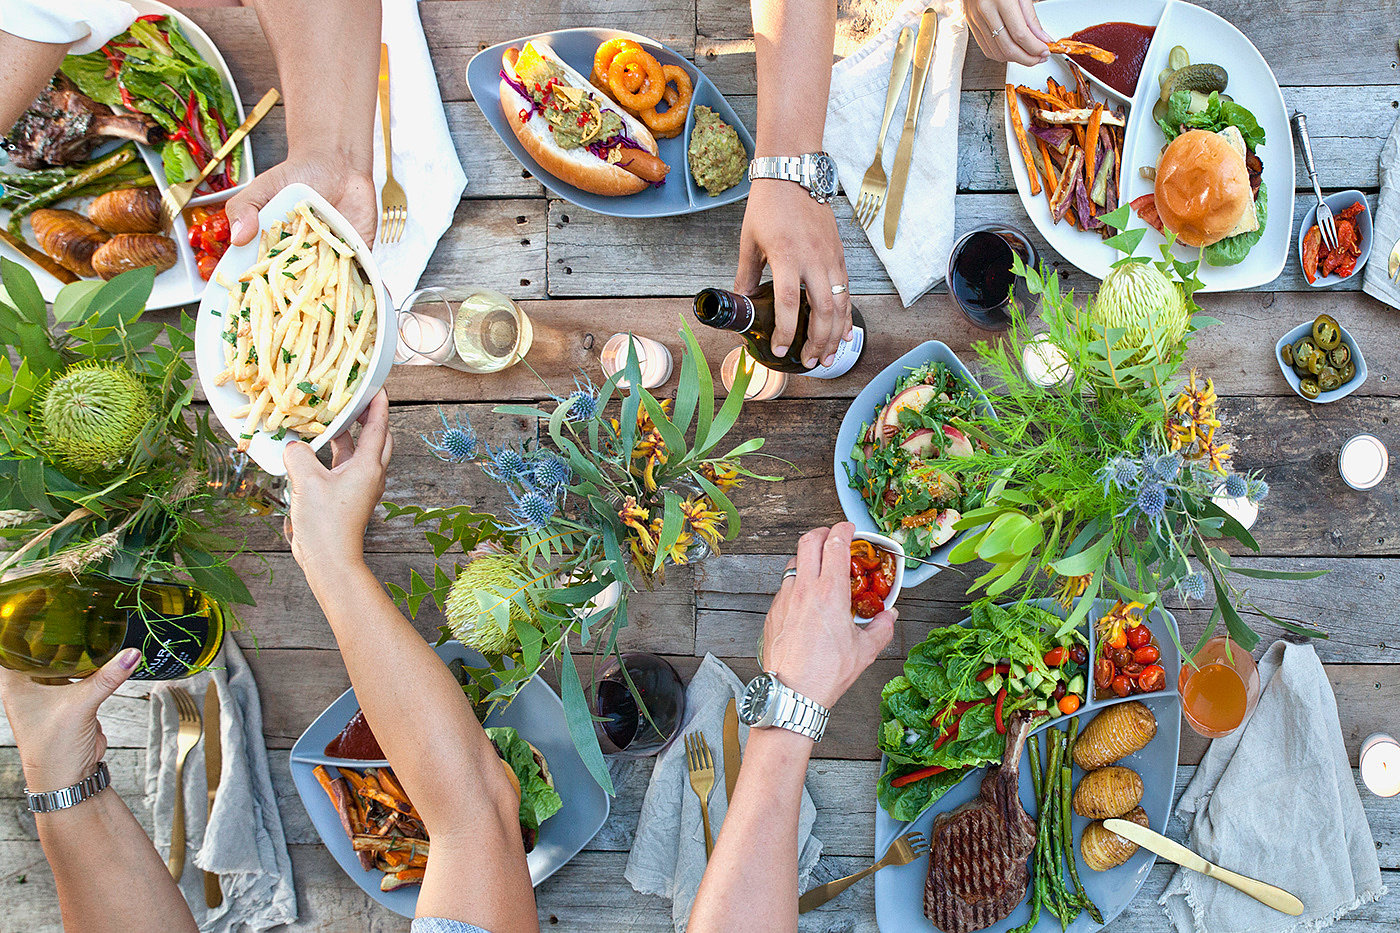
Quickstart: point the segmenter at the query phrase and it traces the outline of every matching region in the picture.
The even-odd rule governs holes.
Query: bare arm
[[[380,46],[380,0],[317,0],[293,4],[282,0],[251,0],[277,64],[284,100],[288,148],[286,161],[257,177],[228,207],[233,242],[246,243],[257,233],[256,213],[274,193],[292,182],[304,182],[317,190],[344,214],[368,242],[373,240],[377,216],[376,197],[373,185],[373,133]]]
[[[38,96],[53,73],[57,71],[70,45],[35,42],[0,30],[0,136],[4,136],[19,117]]]
[[[93,798],[63,810],[35,815],[40,841],[53,873],[64,929],[70,933],[120,933],[136,929],[192,933],[197,929],[187,904],[150,839],[115,790],[108,788]],[[128,649],[86,680],[62,686],[38,685],[22,674],[0,668],[0,693],[20,750],[26,786],[34,793],[62,789],[92,775],[106,751],[106,741],[96,717],[97,708],[130,674],[140,659],[139,651]]]
[[[363,531],[382,494],[392,443],[388,435],[388,402],[382,391],[368,408],[358,443],[345,434],[332,441],[334,467],[327,471],[304,443],[289,446],[285,455],[292,486],[290,526],[293,551],[332,628],[365,717],[428,830],[432,849],[418,902],[418,915],[460,919],[499,933],[538,930],[533,895],[518,818],[519,799],[505,775],[501,762],[455,679],[437,655],[398,610],[362,560]]]

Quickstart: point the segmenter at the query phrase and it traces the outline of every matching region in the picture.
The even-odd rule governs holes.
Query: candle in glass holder
[[[1359,768],[1363,781],[1369,790],[1381,797],[1391,797],[1400,792],[1400,743],[1388,735],[1378,733],[1370,736],[1362,743],[1359,759]]]
[[[745,392],[745,400],[768,400],[779,397],[785,389],[788,377],[786,373],[770,369],[746,354],[744,347],[735,347],[723,360],[721,368],[721,380],[726,390],[732,390],[738,373],[741,359],[745,360],[745,367],[752,374]]]
[[[611,336],[604,345],[600,354],[600,362],[604,376],[608,378],[625,370],[628,362],[628,336],[635,350],[641,374],[643,388],[650,389],[663,385],[671,375],[673,364],[671,352],[664,344],[650,338],[620,333]],[[630,381],[623,375],[616,383],[619,388],[630,388]]]
[[[441,365],[451,360],[454,355],[451,323],[439,317],[417,311],[405,309],[398,314],[399,339],[395,351],[394,363],[412,365]]]
[[[1344,481],[1355,490],[1367,490],[1379,484],[1388,471],[1388,451],[1382,442],[1372,434],[1361,434],[1353,437],[1344,444],[1339,455],[1339,472]]]
[[[1259,509],[1257,503],[1251,501],[1247,496],[1231,497],[1225,493],[1225,484],[1221,483],[1215,487],[1212,502],[1218,507],[1237,521],[1247,530],[1253,527],[1258,517]]]
[[[1039,334],[1026,343],[1022,351],[1022,367],[1027,378],[1035,384],[1043,388],[1051,388],[1069,381],[1072,375],[1072,371],[1065,353],[1051,341],[1047,334]]]

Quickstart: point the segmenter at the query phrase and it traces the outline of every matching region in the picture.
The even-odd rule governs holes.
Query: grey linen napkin
[[[729,698],[738,699],[744,687],[729,667],[708,653],[686,689],[686,722],[672,743],[657,759],[641,809],[637,830],[624,875],[637,892],[670,898],[673,903],[673,921],[677,933],[684,933],[706,863],[698,799],[689,786],[683,735],[695,732],[702,733],[711,750],[716,767],[716,783],[708,802],[712,832],[717,840],[727,808],[723,771],[723,718]],[[799,889],[804,887],[820,857],[822,842],[810,834],[816,815],[815,805],[804,787],[798,823]],[[747,744],[748,727],[739,725],[741,748]]]
[[[1177,807],[1189,826],[1187,845],[1209,861],[1286,889],[1304,901],[1304,913],[1295,919],[1265,906],[1235,889],[1185,869],[1177,870],[1159,901],[1181,933],[1270,933],[1321,930],[1349,912],[1384,895],[1378,858],[1343,741],[1333,691],[1313,646],[1276,642],[1258,664],[1262,693],[1252,717],[1232,735],[1213,742]]]
[[[1373,217],[1372,252],[1364,270],[1363,291],[1381,301],[1400,309],[1400,285],[1388,277],[1388,258],[1392,249],[1400,238],[1400,119],[1398,119],[1382,149],[1379,160],[1380,193]]]
[[[220,784],[212,813],[208,812],[203,739],[189,752],[184,771],[187,853],[180,886],[202,933],[234,933],[246,929],[255,932],[297,920],[297,905],[291,864],[274,791],[263,736],[259,697],[253,674],[240,649],[229,636],[213,668],[177,684],[190,692],[202,711],[205,691],[212,683],[219,691],[223,764]],[[174,780],[178,719],[174,705],[164,688],[152,692],[146,768],[147,799],[154,812],[154,842],[164,857],[169,850],[173,813]],[[202,872],[205,868],[220,875],[224,899],[218,908],[206,908]]]
[[[823,146],[836,162],[841,185],[853,206],[857,202],[862,178],[873,160],[889,83],[890,69],[901,28],[909,25],[917,31],[920,16],[927,6],[939,11],[938,32],[921,104],[911,164],[894,249],[884,248],[883,209],[865,234],[907,307],[945,277],[954,238],[954,204],[957,182],[960,88],[968,31],[961,0],[907,0],[880,33],[833,68]],[[884,168],[890,178],[907,107],[913,72],[912,66],[892,119],[884,151]]]

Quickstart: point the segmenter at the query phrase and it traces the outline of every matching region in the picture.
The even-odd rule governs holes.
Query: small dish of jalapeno
[[[1361,350],[1351,335],[1330,314],[1322,314],[1315,319],[1298,325],[1280,338],[1276,347],[1276,356],[1281,372],[1296,393],[1307,400],[1323,404],[1339,400],[1354,392],[1367,379],[1367,367]]]

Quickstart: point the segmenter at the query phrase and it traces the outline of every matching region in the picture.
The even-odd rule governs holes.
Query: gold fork
[[[190,694],[181,687],[171,687],[168,694],[175,702],[179,723],[175,777],[175,794],[170,849],[167,865],[173,877],[178,881],[183,871],[186,842],[183,784],[183,770],[186,757],[199,740],[202,733],[202,722],[199,710]]]
[[[930,848],[921,833],[911,832],[896,838],[882,858],[872,865],[854,874],[818,885],[802,895],[799,900],[799,912],[804,913],[821,906],[841,893],[855,883],[885,867],[906,865],[927,854]]]
[[[884,142],[910,66],[914,42],[914,30],[910,27],[905,27],[900,34],[892,63],[884,111],[874,159],[864,175],[855,207],[855,217],[862,227],[868,229],[878,214],[885,201],[888,184],[887,177],[882,163]]]
[[[198,187],[242,142],[245,137],[281,98],[277,88],[270,88],[245,119],[233,132],[194,179],[169,186],[162,196],[160,208],[162,229],[169,230],[173,226],[174,220],[191,198]]]
[[[715,772],[713,760],[709,747],[701,735],[694,732],[685,736],[685,745],[690,785],[699,800],[701,809],[707,860],[713,852],[713,841],[708,814],[708,799],[715,782]]]
[[[382,130],[386,179],[380,193],[382,207],[379,238],[381,242],[390,243],[396,242],[401,238],[406,221],[408,207],[406,195],[400,184],[394,178],[392,167],[389,67],[388,45],[382,42],[378,89]]]

